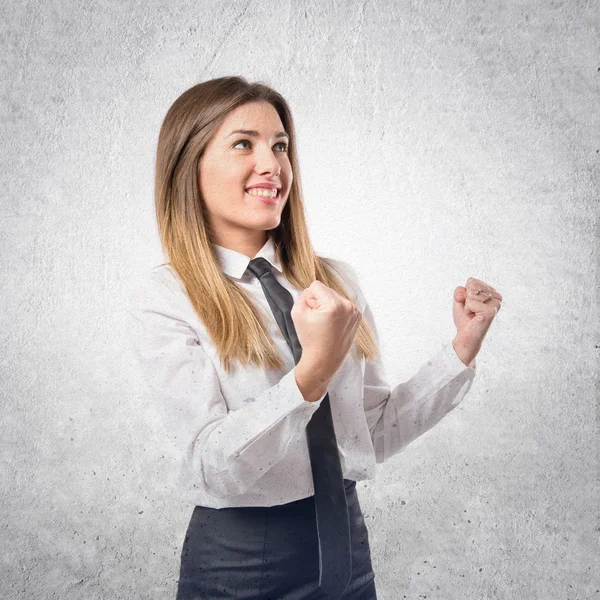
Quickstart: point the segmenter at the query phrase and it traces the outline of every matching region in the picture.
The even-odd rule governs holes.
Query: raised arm
[[[191,307],[185,298],[176,294],[153,272],[140,279],[132,291],[127,323],[131,342],[138,360],[140,375],[146,382],[147,400],[159,414],[167,436],[177,448],[191,473],[211,495],[220,498],[245,493],[263,475],[283,458],[289,446],[301,438],[312,415],[318,408],[325,393],[316,401],[305,401],[295,377],[296,367],[283,376],[277,384],[265,390],[241,408],[230,412],[223,396],[217,371],[199,341],[198,336],[186,317]]]
[[[377,463],[382,463],[400,452],[411,442],[429,430],[460,403],[471,387],[476,371],[475,360],[471,367],[465,366],[457,355],[450,342],[444,342],[441,349],[421,367],[412,378],[393,387],[388,382],[381,359],[365,363],[363,404],[375,452]],[[373,315],[367,302],[363,314],[373,331],[377,332]]]
[[[411,379],[393,386],[389,384],[385,373],[382,359],[365,362],[363,398],[364,411],[376,456],[376,463],[382,463],[401,451],[411,442],[431,428],[460,403],[470,388],[476,372],[475,359],[467,367],[458,356],[451,342],[443,342],[439,351],[423,365]],[[327,259],[341,275],[356,301],[379,346],[380,340],[374,316],[363,292],[356,271],[345,261]]]

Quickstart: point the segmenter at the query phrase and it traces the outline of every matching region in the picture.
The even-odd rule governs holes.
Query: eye
[[[278,142],[278,143],[274,145],[278,146],[277,145],[283,146],[283,152],[287,152],[288,150],[288,144],[285,142]],[[234,148],[240,144],[242,143],[246,143],[251,145],[250,141],[243,139],[245,140],[240,140],[234,144],[233,148]]]

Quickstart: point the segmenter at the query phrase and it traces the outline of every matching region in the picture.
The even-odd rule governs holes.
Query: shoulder
[[[339,277],[350,295],[361,309],[362,310],[364,306],[364,299],[358,275],[354,268],[346,261],[329,257],[319,256]]]
[[[126,295],[127,295],[128,310],[136,312],[148,305],[153,305],[158,303],[185,304],[185,288],[168,262],[136,273],[128,283]]]

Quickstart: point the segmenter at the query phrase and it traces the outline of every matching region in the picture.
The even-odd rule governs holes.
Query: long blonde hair
[[[293,174],[293,181],[278,227],[268,232],[272,239],[285,276],[296,289],[305,289],[316,279],[346,298],[353,301],[324,259],[316,255],[311,244],[306,224],[294,126],[290,108],[281,95],[262,82],[250,83],[244,78],[233,76],[214,79],[193,86],[178,97],[169,109],[161,126],[157,147],[155,181],[155,209],[162,248],[186,290],[187,295],[197,314],[205,326],[220,356],[222,366],[229,374],[232,360],[238,360],[241,364],[280,369],[283,363],[252,299],[245,291],[223,273],[213,244],[215,240],[208,224],[206,208],[201,196],[199,182],[199,162],[211,137],[231,110],[247,102],[267,101],[276,109],[289,137],[288,154]],[[354,344],[360,357],[370,360],[379,356],[379,350],[372,332],[363,318],[356,334]]]

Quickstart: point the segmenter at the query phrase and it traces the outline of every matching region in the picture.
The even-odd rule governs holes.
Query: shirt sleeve
[[[381,359],[365,363],[363,404],[375,452],[377,463],[382,463],[400,452],[411,442],[429,430],[460,403],[471,387],[476,371],[476,358],[467,366],[460,360],[451,343],[445,341],[434,356],[424,364],[412,378],[393,387],[387,383],[387,379]],[[367,301],[363,315],[380,343],[373,315]]]
[[[291,444],[295,444],[305,433],[306,426],[326,394],[314,402],[306,402],[297,385],[294,368],[281,378],[277,384],[265,390],[244,407],[230,412],[222,392],[217,371],[186,316],[192,308],[187,298],[174,292],[157,274],[150,272],[132,287],[126,322],[129,336],[147,392],[148,403],[157,410],[168,437],[181,455],[193,480],[211,495],[220,498],[243,494],[285,455]]]

